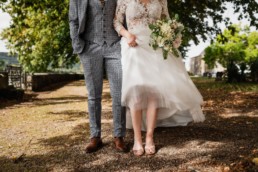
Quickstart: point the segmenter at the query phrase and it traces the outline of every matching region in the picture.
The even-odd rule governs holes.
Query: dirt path
[[[130,153],[123,154],[113,151],[111,103],[108,84],[105,80],[103,98],[102,137],[105,144],[104,148],[97,152],[92,154],[85,154],[84,149],[89,137],[89,126],[86,101],[87,99],[86,92],[83,81],[76,81],[47,92],[33,93],[28,94],[26,100],[18,105],[13,102],[0,102],[0,171],[112,171],[187,171],[191,172],[204,171],[210,172],[221,171],[245,171],[249,169],[252,171],[258,171],[258,167],[251,163],[252,158],[258,157],[258,93],[248,93],[229,92],[225,90],[215,91],[202,88],[201,84],[199,88],[205,99],[204,109],[207,119],[204,123],[198,124],[191,124],[186,127],[163,128],[157,129],[155,135],[158,151],[156,155],[151,157],[144,156],[140,158],[136,158]],[[128,130],[126,140],[131,148],[133,142],[132,130]]]

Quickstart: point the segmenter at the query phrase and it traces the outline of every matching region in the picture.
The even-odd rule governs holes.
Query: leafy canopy
[[[8,48],[14,53],[18,53],[20,61],[27,71],[45,71],[50,67],[68,67],[77,62],[76,56],[72,54],[72,49],[69,35],[68,12],[69,0],[43,0],[39,1],[29,0],[0,0],[0,7],[11,15],[12,19],[11,26],[2,32],[2,37],[8,41]],[[205,41],[209,35],[221,33],[217,23],[224,22],[230,24],[227,18],[223,18],[223,13],[226,9],[225,2],[229,2],[233,3],[235,12],[242,10],[244,12],[240,14],[239,18],[249,18],[251,25],[258,27],[257,12],[258,14],[258,2],[255,0],[203,0],[168,0],[169,9],[171,16],[175,16],[176,13],[180,16],[180,20],[186,27],[184,35],[183,46],[187,47],[190,40],[192,40],[197,44],[199,41],[199,35]],[[209,25],[207,18],[209,18],[213,21],[213,25]]]
[[[242,27],[239,25],[233,25],[226,29],[225,29],[223,33],[217,36],[215,41],[210,46],[205,49],[205,54],[204,59],[210,68],[214,67],[217,61],[225,67],[227,66],[229,62],[233,62],[240,65],[241,63],[245,63],[249,64],[256,60],[258,60],[258,32],[256,31],[250,32],[250,31],[249,27]]]
[[[10,14],[12,19],[11,26],[3,31],[2,37],[8,40],[8,47],[12,53],[17,53],[19,56],[19,61],[24,67],[26,71],[33,71],[37,72],[46,71],[49,67],[53,68],[60,67],[68,67],[77,62],[76,56],[72,55],[72,49],[69,35],[68,14],[68,8],[69,0],[45,0],[37,2],[30,0],[12,0],[3,4],[4,10]]]
[[[245,81],[245,75],[244,73],[247,68],[251,71],[251,77],[253,81],[256,81],[258,76],[258,32],[256,31],[250,32],[250,28],[246,26],[247,27],[241,27],[241,25],[233,25],[226,29],[225,29],[223,33],[218,35],[215,41],[210,46],[205,49],[205,53],[204,60],[208,65],[209,68],[213,68],[217,62],[218,62],[227,68],[228,74],[228,81],[230,82],[234,80],[234,78],[240,81]],[[238,73],[241,69],[241,75]]]

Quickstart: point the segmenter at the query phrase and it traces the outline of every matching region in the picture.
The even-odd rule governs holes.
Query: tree
[[[1,60],[0,61],[0,71],[4,70],[5,66],[5,61]]]
[[[248,48],[247,46],[245,53],[246,51],[246,59],[250,64],[251,76],[253,81],[258,81],[258,32],[254,32],[250,33],[247,39],[248,41]]]
[[[60,67],[69,67],[77,61],[76,56],[72,54],[72,50],[69,33],[68,17],[68,8],[69,0],[57,0],[53,1],[47,0],[36,2],[32,0],[14,0],[4,3],[4,10],[10,14],[12,18],[11,26],[3,31],[2,36],[8,40],[8,47],[13,53],[17,53],[20,61],[26,71],[33,71],[37,72],[46,71],[49,67],[53,68]]]
[[[255,72],[255,68],[251,66],[256,64],[258,59],[258,53],[257,49],[258,41],[258,32],[254,31],[255,32],[250,32],[250,27],[245,27],[243,28],[239,25],[233,25],[225,29],[223,33],[218,35],[215,41],[210,46],[205,49],[205,54],[204,59],[209,68],[213,68],[217,62],[218,62],[227,68],[228,76],[228,81],[231,82],[235,80],[240,81],[244,81],[245,77],[244,73],[246,69],[250,68],[251,72]]]
[[[67,67],[71,66],[77,60],[76,56],[72,54],[72,49],[69,36],[68,15],[68,8],[69,0],[44,0],[36,2],[32,0],[0,0],[0,8],[9,13],[13,19],[10,27],[4,30],[2,37],[8,41],[8,47],[13,53],[17,53],[19,56],[19,60],[27,71],[45,71],[49,66],[54,67],[62,66]],[[225,2],[232,2],[237,13],[241,8],[243,12],[239,17],[242,18],[249,18],[252,26],[256,26],[258,29],[258,22],[255,15],[258,11],[258,2],[254,0],[245,1],[247,0],[201,0],[197,1],[189,0],[182,0],[172,1],[168,0],[169,11],[172,17],[176,14],[180,15],[180,20],[186,27],[184,35],[183,46],[182,52],[186,49],[190,40],[194,40],[196,44],[199,42],[199,35],[205,41],[209,35],[213,35],[220,32],[218,25],[218,23],[223,22],[229,23],[227,18],[223,18],[223,13],[226,9],[225,6]],[[205,19],[210,17],[215,25],[209,25]]]
[[[228,18],[224,18],[223,15],[226,10],[226,3],[232,3],[234,8],[234,12],[242,12],[238,17],[239,19],[248,18],[250,21],[250,25],[258,28],[258,22],[257,18],[258,8],[258,4],[257,0],[209,0],[175,0],[177,1],[168,0],[169,8],[171,15],[178,14],[182,23],[186,26],[186,29],[184,37],[186,38],[186,41],[193,40],[197,45],[200,40],[198,36],[201,36],[202,40],[207,40],[208,35],[216,35],[222,33],[218,25],[219,23],[224,22],[228,26],[232,25]],[[211,18],[213,25],[209,25],[207,18]]]

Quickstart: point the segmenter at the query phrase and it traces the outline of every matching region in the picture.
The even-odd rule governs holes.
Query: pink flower
[[[173,43],[173,47],[176,48],[178,48],[181,44],[182,42],[181,37],[177,37],[174,41]]]

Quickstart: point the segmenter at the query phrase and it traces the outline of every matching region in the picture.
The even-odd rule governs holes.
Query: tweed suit
[[[69,16],[70,32],[74,53],[79,55],[84,71],[85,80],[88,92],[88,104],[90,123],[91,137],[101,137],[101,115],[102,107],[101,106],[103,81],[103,65],[105,65],[106,72],[109,80],[112,100],[113,121],[114,127],[114,137],[125,137],[125,115],[124,108],[121,107],[121,96],[122,78],[121,55],[120,38],[113,27],[113,20],[115,12],[117,0],[106,0],[104,7],[99,0],[70,0]]]

